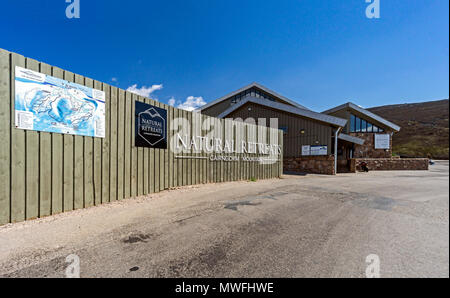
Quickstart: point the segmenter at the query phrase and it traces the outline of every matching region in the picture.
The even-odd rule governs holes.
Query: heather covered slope
[[[376,107],[367,109],[400,126],[401,126],[401,132],[395,134],[393,140],[393,150],[395,154],[405,157],[425,157],[430,156],[434,159],[449,159],[449,99],[444,100],[425,102],[420,103],[392,105]]]

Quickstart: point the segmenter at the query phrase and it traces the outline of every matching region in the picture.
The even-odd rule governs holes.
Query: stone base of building
[[[309,174],[319,174],[334,175],[334,156],[305,156],[301,157],[283,158],[283,168],[284,172],[288,173]]]
[[[356,158],[351,160],[350,169],[351,172],[362,171],[361,165],[364,161],[367,165],[369,171],[376,171],[399,170],[429,170],[429,160],[426,158]]]

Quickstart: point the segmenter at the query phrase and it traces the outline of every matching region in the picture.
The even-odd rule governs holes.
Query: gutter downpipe
[[[335,138],[334,155],[334,173],[336,176],[337,172],[337,164],[338,158],[337,154],[338,142],[338,136],[342,128],[343,127],[339,127],[336,131],[335,134]]]

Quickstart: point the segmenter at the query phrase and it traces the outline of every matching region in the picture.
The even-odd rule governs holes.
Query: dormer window
[[[376,133],[383,132],[384,130],[369,122],[353,115],[351,115],[350,122],[350,132],[362,132],[367,133],[365,132],[372,133]]]

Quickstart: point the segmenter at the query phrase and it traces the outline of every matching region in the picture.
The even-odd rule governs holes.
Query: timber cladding
[[[265,107],[251,103],[248,103],[226,116],[235,119],[255,119],[255,121],[259,121],[259,119],[265,119],[266,125],[270,125],[270,119],[277,119],[279,128],[287,127],[287,131],[284,137],[283,147],[284,151],[283,155],[285,158],[290,157],[296,157],[301,156],[301,151],[302,145],[318,145],[327,146],[327,155],[331,155],[331,152],[333,145],[332,137],[333,129],[330,125],[325,124],[318,121],[308,120],[289,113]],[[300,134],[303,129],[304,134]]]
[[[277,145],[282,148],[283,136],[281,130],[210,117],[202,114],[184,111],[83,76],[0,49],[0,224],[17,222],[158,192],[168,189],[188,185],[253,179],[266,179],[282,176],[282,150],[269,162],[260,162],[261,152],[246,149],[221,153],[198,150],[198,144],[181,146],[183,140],[189,142],[196,138],[206,145],[211,140],[219,140],[237,148],[242,142],[249,145],[263,142]],[[15,66],[35,71],[82,85],[104,91],[106,97],[105,138],[101,138],[19,129],[15,127]],[[167,125],[168,149],[135,147],[135,101],[143,102],[167,110]]]

